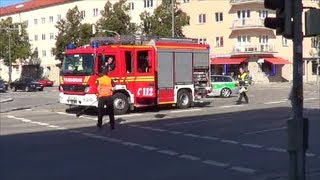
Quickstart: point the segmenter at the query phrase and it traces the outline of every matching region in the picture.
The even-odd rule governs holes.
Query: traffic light
[[[267,9],[275,10],[276,12],[276,17],[267,17],[265,18],[264,23],[265,27],[273,29],[276,29],[276,33],[277,35],[281,35],[288,39],[292,39],[293,35],[292,28],[292,17],[293,11],[292,4],[292,0],[264,0],[264,7]]]

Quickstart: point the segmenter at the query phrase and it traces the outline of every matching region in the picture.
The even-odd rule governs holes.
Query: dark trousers
[[[242,92],[241,94],[240,92],[240,96],[238,102],[240,103],[241,102],[243,97],[244,97],[246,103],[249,103],[249,100],[247,95],[246,92]]]
[[[115,121],[114,114],[113,97],[111,96],[107,97],[99,97],[98,104],[98,123],[102,124],[103,116],[107,114],[106,113],[107,111],[109,116],[109,120],[112,130],[114,127]],[[107,106],[107,108],[104,107]]]

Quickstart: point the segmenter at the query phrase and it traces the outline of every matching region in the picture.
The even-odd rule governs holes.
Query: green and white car
[[[232,93],[233,94],[238,94],[239,90],[239,88],[236,83],[236,82],[231,76],[217,75],[212,75],[211,77],[211,81],[212,91],[207,95],[210,96],[220,96],[226,98],[230,97]]]

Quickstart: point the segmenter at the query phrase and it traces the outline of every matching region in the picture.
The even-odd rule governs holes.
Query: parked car
[[[211,78],[211,83],[212,89],[211,93],[208,94],[208,96],[220,96],[226,98],[227,98],[231,96],[231,94],[237,94],[239,90],[239,88],[236,83],[236,82],[231,76],[217,75],[212,75]]]
[[[38,82],[45,87],[52,86],[53,86],[54,82],[50,80],[47,78],[40,78],[42,79],[38,79],[37,82]]]
[[[27,92],[30,91],[34,91],[36,90],[43,91],[44,86],[39,83],[32,78],[19,78],[10,84],[10,87],[12,91],[23,90]]]
[[[8,83],[5,81],[1,79],[0,80],[0,91],[2,92],[6,92],[8,88]]]

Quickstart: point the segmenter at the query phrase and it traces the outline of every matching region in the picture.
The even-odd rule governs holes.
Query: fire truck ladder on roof
[[[192,44],[197,43],[198,43],[197,39],[185,38],[161,38],[149,36],[136,36],[120,35],[122,36],[110,37],[94,37],[89,40],[92,42],[97,42],[102,45],[121,44],[126,45],[131,44],[129,45],[142,44],[148,44],[152,41],[157,42],[176,43]]]

